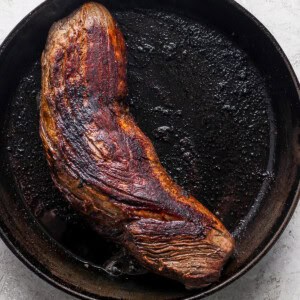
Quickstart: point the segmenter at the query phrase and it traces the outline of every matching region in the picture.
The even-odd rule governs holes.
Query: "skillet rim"
[[[91,300],[102,299],[115,299],[109,297],[99,296],[85,292],[78,292],[70,285],[66,283],[62,283],[61,279],[51,274],[47,274],[40,269],[37,261],[28,254],[25,249],[22,248],[10,233],[8,228],[3,223],[0,215],[0,237],[6,245],[19,260],[34,273],[40,278],[44,280],[53,286],[70,295],[83,299]],[[191,297],[182,298],[188,300],[194,300],[203,298],[212,294],[222,289],[235,281],[255,266],[269,251],[279,238],[286,228],[294,213],[300,199],[300,182],[298,182],[292,202],[279,227],[262,250],[247,264],[235,274],[227,279],[223,282],[213,287],[206,291],[203,291]],[[244,15],[248,22],[253,22],[272,44],[286,66],[298,96],[299,104],[300,102],[300,84],[298,79],[292,66],[283,50],[275,38],[265,26],[253,15],[241,5],[234,0],[223,0],[238,10],[240,14]],[[24,17],[12,30],[4,40],[0,46],[0,57],[10,43],[30,20],[34,15],[38,14],[41,9],[46,6],[49,0],[45,0]]]

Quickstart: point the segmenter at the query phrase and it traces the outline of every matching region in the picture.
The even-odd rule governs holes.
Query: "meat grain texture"
[[[126,80],[126,51],[124,38],[112,16],[101,4],[87,3],[68,17],[54,24],[50,30],[47,43],[42,58],[42,92],[40,112],[40,133],[53,180],[57,187],[74,208],[86,217],[97,232],[123,245],[145,268],[156,273],[182,282],[188,289],[204,287],[218,280],[223,266],[234,250],[234,240],[221,222],[196,199],[187,195],[170,177],[162,166],[150,140],[138,127],[124,102],[127,93]]]

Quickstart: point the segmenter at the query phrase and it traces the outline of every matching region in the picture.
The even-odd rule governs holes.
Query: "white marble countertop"
[[[299,253],[300,245],[300,208],[299,206],[290,223],[279,240],[269,253],[248,273],[228,287],[205,299],[212,300],[274,300],[281,299],[296,300],[300,299],[300,257]],[[300,78],[300,0],[237,0],[241,4],[257,17],[273,34],[289,58],[299,78]],[[0,240],[0,300],[69,300],[74,299],[46,283],[31,272],[22,264]],[[39,0],[0,0],[0,43],[20,20],[35,7],[43,1]]]

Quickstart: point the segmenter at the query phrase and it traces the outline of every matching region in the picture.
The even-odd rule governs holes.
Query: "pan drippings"
[[[125,37],[129,55],[128,74],[129,96],[127,100],[138,124],[152,141],[164,166],[173,178],[190,193],[212,209],[230,230],[236,229],[253,204],[264,180],[272,175],[266,175],[269,150],[269,121],[268,117],[269,99],[263,78],[244,52],[231,42],[230,38],[216,31],[212,25],[172,14],[153,11],[133,10],[114,13]],[[92,232],[81,217],[64,202],[61,195],[54,187],[47,167],[38,133],[38,112],[36,101],[40,85],[40,66],[37,62],[20,84],[11,108],[11,118],[8,143],[11,164],[15,171],[15,176],[29,208],[54,239],[64,247],[82,259],[102,267],[110,259],[111,253],[117,253],[119,249]]]

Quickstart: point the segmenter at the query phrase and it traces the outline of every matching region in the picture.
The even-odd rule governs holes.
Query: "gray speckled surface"
[[[299,206],[289,225],[279,240],[269,253],[249,272],[227,288],[207,298],[209,300],[253,300],[274,300],[281,299],[296,300],[300,299],[300,257],[299,253],[300,245],[300,208]],[[237,0],[241,4],[256,16],[273,34],[289,58],[297,74],[300,78],[300,0]],[[69,300],[74,298],[63,293],[41,280],[25,267],[0,240],[0,300],[45,300],[52,299]],[[42,2],[41,0],[0,0],[0,43],[19,21],[36,6]]]

